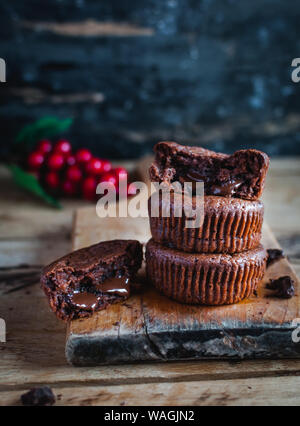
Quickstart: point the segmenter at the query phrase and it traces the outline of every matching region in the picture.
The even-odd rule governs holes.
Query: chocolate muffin
[[[182,213],[182,217],[176,217],[178,205],[182,206],[189,203],[194,210],[196,203],[196,197],[189,197],[179,193],[172,193],[169,200],[163,196],[161,192],[153,194],[148,201],[149,218],[152,236],[155,241],[167,247],[174,248],[187,252],[202,253],[231,253],[240,252],[253,249],[260,244],[262,226],[263,222],[264,208],[262,201],[251,201],[234,198],[230,198],[214,196],[204,196],[204,218],[201,226],[196,228],[188,228],[184,208],[180,209]],[[170,217],[163,217],[163,212],[167,210],[168,204],[170,207]],[[159,213],[159,217],[154,217],[156,211]]]
[[[41,278],[41,284],[48,298],[52,309],[61,320],[70,320],[89,316],[94,312],[105,308],[110,304],[122,301],[128,298],[130,293],[130,283],[141,266],[143,256],[142,245],[136,240],[114,240],[99,243],[73,252],[57,260],[44,268]]]
[[[249,200],[255,200],[259,199],[262,193],[269,164],[269,157],[264,153],[254,149],[249,149],[236,151],[233,155],[218,153],[199,147],[182,146],[174,142],[160,142],[154,146],[155,156],[155,161],[151,166],[149,172],[151,181],[156,182],[165,182],[170,183],[176,181],[183,182],[191,182],[204,181],[204,190],[206,195],[213,195],[227,197],[234,197]]]
[[[146,264],[148,280],[166,296],[179,302],[190,304],[217,305],[234,304],[249,296],[255,291],[265,272],[266,258],[266,252],[261,245],[254,249],[237,254],[191,254],[164,247],[152,239],[147,243],[146,254]]]

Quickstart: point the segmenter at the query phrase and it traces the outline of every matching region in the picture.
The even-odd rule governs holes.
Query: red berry
[[[52,151],[52,144],[49,140],[45,139],[39,142],[37,146],[37,149],[40,153],[47,154]]]
[[[71,154],[67,156],[65,160],[67,165],[70,166],[72,166],[76,164],[76,159],[74,155]]]
[[[76,160],[80,163],[85,163],[89,162],[92,158],[92,156],[91,152],[87,149],[83,148],[83,149],[78,150],[76,154]]]
[[[117,167],[119,168],[114,169],[114,172],[117,177],[119,180],[123,180],[124,178],[124,180],[128,178],[128,173],[126,169],[122,167]]]
[[[96,188],[97,182],[95,178],[91,176],[86,178],[85,178],[82,185],[82,188],[88,190],[94,190]]]
[[[65,160],[63,155],[59,153],[53,153],[48,157],[47,162],[49,169],[54,170],[58,170],[62,168],[64,164]]]
[[[77,187],[76,183],[68,180],[66,180],[62,183],[61,188],[63,192],[66,196],[72,196],[76,195],[77,191]]]
[[[35,151],[31,153],[30,153],[28,157],[27,162],[28,165],[30,170],[38,170],[42,165],[44,161],[44,156],[42,153]]]
[[[112,173],[107,173],[103,175],[102,174],[100,181],[101,182],[109,182],[115,184],[113,185],[117,185],[117,177]]]
[[[71,153],[71,149],[72,149],[70,142],[64,139],[61,139],[56,143],[54,147],[54,151],[63,155],[67,155]]]
[[[115,188],[117,193],[118,193],[118,181],[116,175],[112,173],[107,173],[103,175],[102,174],[100,181],[101,182],[109,182],[113,184]]]
[[[110,172],[112,168],[112,164],[107,160],[102,160],[103,172]]]
[[[47,173],[45,177],[45,182],[48,188],[52,190],[56,190],[59,186],[60,183],[59,176],[56,172],[52,171],[51,171]]]
[[[86,168],[86,172],[87,174],[96,175],[96,176],[102,173],[103,171],[103,167],[102,162],[100,159],[96,158],[93,158],[87,163]]]
[[[75,165],[73,165],[68,168],[66,172],[66,176],[67,180],[71,181],[72,182],[78,182],[80,181],[82,177],[82,173],[79,167]]]
[[[91,176],[85,178],[82,184],[82,195],[84,199],[93,201],[96,197],[96,190],[97,182],[95,178]]]

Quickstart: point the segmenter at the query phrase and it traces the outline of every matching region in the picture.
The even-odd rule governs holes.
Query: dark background
[[[296,84],[291,81],[291,63],[293,58],[300,57],[300,2],[291,0],[29,0],[0,0],[0,56],[7,61],[7,83],[0,84],[0,125],[1,131],[0,154],[8,151],[15,134],[23,125],[43,116],[74,117],[75,121],[70,138],[75,145],[91,147],[99,155],[112,158],[138,157],[151,150],[154,143],[162,139],[173,139],[186,144],[199,144],[216,150],[230,152],[243,147],[256,147],[274,155],[287,155],[300,154],[300,83]]]

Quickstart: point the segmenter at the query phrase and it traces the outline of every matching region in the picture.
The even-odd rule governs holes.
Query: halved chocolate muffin
[[[233,255],[225,254],[192,254],[164,247],[152,239],[148,243],[146,249],[146,268],[149,281],[166,296],[179,302],[189,304],[216,305],[234,304],[251,295],[257,288],[264,274],[266,265],[266,252],[261,245],[254,249]]]
[[[110,304],[122,301],[128,298],[130,293],[130,281],[133,280],[142,263],[143,255],[142,245],[136,240],[114,240],[99,243],[73,252],[57,260],[44,268],[41,278],[41,284],[48,298],[52,309],[61,320],[70,320],[89,316],[94,312],[105,308]]]
[[[180,209],[182,213],[182,217],[176,217],[179,205],[182,206],[189,203],[194,210],[196,203],[196,197],[190,197],[181,193],[172,193],[169,199],[160,192],[154,194],[150,197],[148,202],[149,218],[152,236],[155,241],[170,248],[175,248],[186,252],[203,253],[231,253],[240,252],[253,249],[260,244],[262,226],[263,222],[264,208],[262,201],[251,201],[234,198],[230,198],[214,196],[204,196],[204,215],[202,225],[196,228],[188,228],[184,208]],[[163,212],[167,212],[168,203],[169,207],[170,217],[163,217]],[[155,212],[159,212],[158,218],[154,216]]]
[[[265,179],[269,164],[269,157],[263,152],[253,149],[246,149],[237,151],[231,155],[215,152],[199,147],[182,146],[174,142],[160,142],[154,146],[155,156],[155,161],[151,166],[149,172],[151,181],[156,182],[165,182],[170,183],[176,181],[183,182],[193,182],[204,181],[204,190],[206,195],[213,195],[227,197],[234,197],[249,200],[256,200],[260,198],[264,187]]]

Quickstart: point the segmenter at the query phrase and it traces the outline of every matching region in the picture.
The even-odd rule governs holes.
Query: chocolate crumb
[[[23,405],[26,406],[50,406],[54,404],[56,400],[51,388],[50,388],[46,386],[45,387],[33,388],[25,394],[21,395],[21,400]]]
[[[279,249],[267,249],[268,256],[267,259],[267,267],[268,267],[275,263],[284,257],[283,251]]]
[[[295,291],[294,282],[289,276],[283,276],[276,279],[271,279],[270,281],[266,286],[266,288],[271,290],[275,290],[275,294],[274,295],[275,297],[284,298],[286,299],[291,298],[295,295]]]

